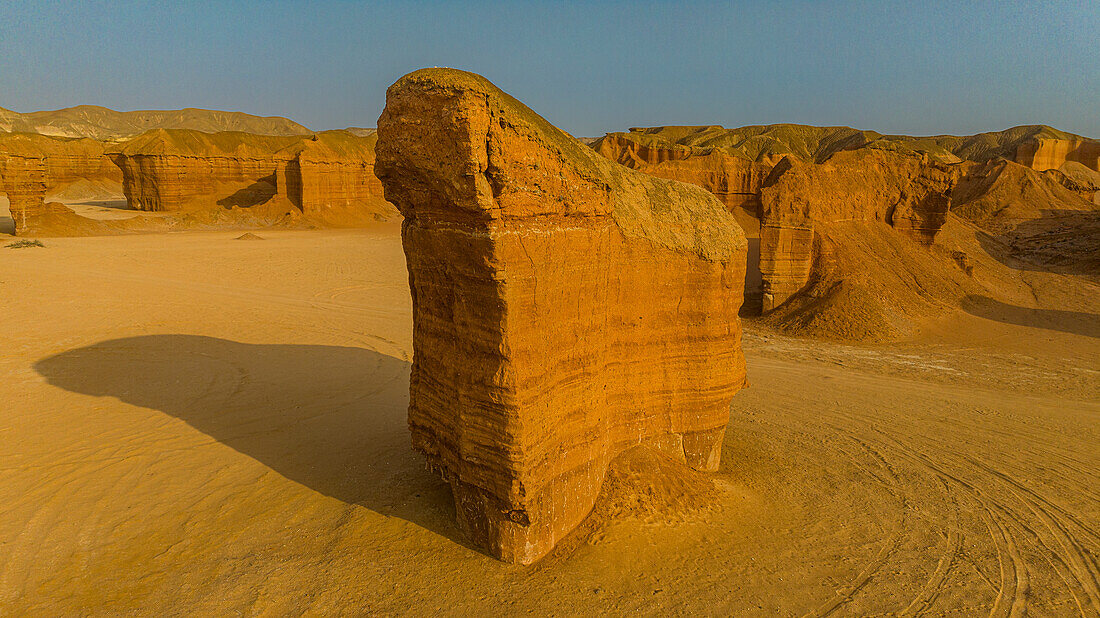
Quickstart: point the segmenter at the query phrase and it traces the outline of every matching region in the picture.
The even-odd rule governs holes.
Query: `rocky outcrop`
[[[610,133],[591,145],[597,152],[623,165],[656,176],[699,185],[719,197],[731,210],[740,207],[755,215],[759,205],[759,195],[765,179],[776,164],[787,157],[815,161],[823,160],[839,150],[859,147],[880,136],[876,133],[843,127],[816,127],[801,125],[780,124],[747,126],[736,129],[726,129],[718,125],[633,128],[627,133]]]
[[[620,134],[609,134],[592,145],[595,150],[608,158],[626,166],[659,177],[694,184],[708,190],[719,198],[729,209],[742,208],[755,212],[759,204],[759,191],[772,166],[772,162],[758,162],[735,156],[713,149],[700,151],[674,145],[644,144]]]
[[[234,132],[210,134],[185,130],[157,129],[123,144],[109,154],[122,172],[124,193],[132,208],[149,211],[178,211],[223,206],[248,206],[268,201],[275,193],[275,172],[281,160],[274,154],[297,142],[299,138],[263,136]]]
[[[820,127],[781,124],[777,125],[758,125],[729,129],[717,125],[634,128],[624,133],[609,133],[591,145],[601,154],[624,165],[656,176],[689,182],[702,186],[718,196],[730,207],[741,206],[750,210],[759,203],[759,192],[771,168],[784,158],[821,163],[840,152],[858,149],[874,149],[926,156],[940,163],[984,162],[1008,159],[1037,170],[1061,170],[1067,162],[1080,164],[1093,171],[1100,170],[1100,142],[1042,125],[1031,125],[968,136],[947,135],[923,137],[887,135],[844,127]]]
[[[943,224],[950,206],[950,194],[958,175],[957,168],[936,162],[927,157],[869,148],[838,153],[824,163],[818,164],[787,159],[776,168],[762,191],[760,264],[763,286],[763,311],[769,311],[780,305],[807,285],[815,259],[824,259],[822,239],[832,224],[844,222],[878,222],[887,224],[907,238],[929,246]]]
[[[474,540],[501,560],[529,564],[545,554],[589,513],[613,458],[637,444],[659,449],[699,470],[717,470],[731,396],[746,384],[738,310],[744,273],[745,240],[736,223],[715,198],[696,187],[649,177],[615,165],[556,128],[480,76],[450,69],[428,69],[409,74],[390,87],[378,130],[378,172],[387,196],[404,215],[403,235],[414,308],[414,348],[409,415],[413,444],[452,486],[460,522]]]
[[[47,193],[52,194],[62,191],[81,180],[96,182],[122,183],[122,173],[106,155],[107,144],[90,139],[73,139],[55,138],[29,133],[0,133],[0,157],[14,155],[35,157],[42,159],[45,167],[44,178]]]
[[[1100,142],[1094,140],[1080,139],[1037,139],[1018,145],[1014,161],[1038,171],[1061,169],[1067,161],[1078,163],[1093,171],[1100,171]]]
[[[390,210],[383,197],[383,188],[374,171],[374,147],[378,137],[372,132],[360,135],[329,132],[316,139],[304,140],[279,153],[280,160],[276,172],[276,194],[287,199],[307,215],[325,217],[328,212],[368,206],[380,215]]]
[[[273,200],[286,202],[299,212],[308,215],[324,215],[333,210],[383,216],[392,211],[382,197],[381,185],[373,173],[375,135],[360,137],[344,131],[323,132],[306,138],[255,135],[235,132],[209,134],[192,131],[162,129],[147,133],[120,146],[111,156],[123,173],[123,188],[128,201],[134,208],[150,211],[176,211],[221,208],[247,208],[269,203]]]
[[[724,201],[748,233],[750,246],[744,315],[764,314],[764,321],[789,332],[864,340],[887,340],[913,335],[923,317],[940,315],[969,294],[991,294],[977,280],[998,280],[997,286],[1015,286],[996,263],[1096,276],[1095,242],[1100,194],[1100,172],[1096,171],[1100,142],[1040,124],[966,136],[928,136],[885,135],[842,127],[786,125],[753,126],[730,129],[714,126],[659,127],[607,134],[591,146],[609,159],[656,176],[690,182],[706,188]],[[958,215],[946,244],[936,242],[953,217]],[[760,280],[759,292],[748,283]]]
[[[47,212],[45,200],[46,188],[46,166],[43,158],[29,154],[18,154],[6,153],[0,157],[0,193],[6,194],[9,201],[9,209],[15,224],[15,234],[19,235],[33,229],[38,219]]]

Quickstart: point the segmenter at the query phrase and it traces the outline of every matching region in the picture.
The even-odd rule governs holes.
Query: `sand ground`
[[[396,225],[363,231],[262,231],[263,242],[235,241],[236,232],[46,239],[46,248],[0,249],[0,310],[4,326],[0,386],[0,614],[360,614],[369,612],[459,615],[613,613],[725,615],[1098,615],[1100,605],[1100,317],[1080,313],[1028,327],[1030,314],[1006,310],[1003,321],[953,313],[920,341],[904,345],[856,346],[779,337],[747,323],[746,349],[752,386],[734,398],[719,483],[723,502],[717,510],[675,523],[630,518],[617,521],[575,548],[529,568],[504,565],[469,547],[457,529],[448,489],[410,449],[405,419],[411,340],[410,299]]]

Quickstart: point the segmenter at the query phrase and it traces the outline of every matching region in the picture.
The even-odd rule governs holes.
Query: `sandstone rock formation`
[[[358,135],[334,131],[318,134],[317,139],[302,140],[277,154],[280,159],[276,172],[276,191],[307,215],[320,216],[331,210],[358,208],[368,205],[381,215],[389,210],[383,199],[383,188],[374,171],[374,149],[377,138],[374,132]]]
[[[1015,158],[1016,162],[1039,171],[1051,169],[1059,169],[1068,161],[1079,163],[1094,171],[1100,170],[1100,142],[1092,140],[1074,139],[1037,139],[1020,145],[1017,150]]]
[[[625,133],[610,133],[593,144],[597,152],[624,165],[656,176],[689,182],[702,186],[721,198],[729,207],[742,206],[750,208],[758,204],[760,188],[772,167],[784,158],[821,163],[842,151],[868,148],[924,155],[940,163],[981,162],[1008,159],[1037,170],[1060,169],[1067,162],[1078,163],[1093,171],[1100,171],[1100,142],[1040,125],[1026,126],[969,136],[943,136],[920,137],[889,135],[843,127],[821,127],[781,124],[727,129],[717,125],[634,128]]]
[[[265,136],[234,132],[208,134],[195,131],[157,129],[121,145],[110,156],[123,172],[123,188],[128,201],[134,208],[150,211],[174,211],[222,208],[245,208],[274,202],[284,202],[301,214],[323,217],[333,209],[353,215],[384,216],[392,210],[383,200],[381,185],[373,173],[375,136],[360,137],[344,131],[329,131],[306,137]]]
[[[827,235],[829,226],[841,222],[882,222],[921,244],[930,245],[946,218],[950,205],[950,193],[956,179],[956,170],[926,157],[868,148],[838,153],[822,164],[788,160],[776,168],[769,183],[762,192],[760,264],[764,288],[763,310],[771,311],[807,285],[813,259],[823,258],[820,238],[815,250],[815,236]]]
[[[46,166],[43,158],[32,154],[20,154],[6,153],[0,157],[0,192],[8,197],[11,216],[15,223],[15,234],[19,235],[34,227],[36,220],[46,213],[45,197],[46,191]]]
[[[55,138],[29,133],[0,133],[0,157],[9,154],[30,154],[42,158],[46,167],[45,178],[48,192],[53,193],[62,190],[80,180],[121,182],[122,176],[120,171],[105,154],[106,147],[104,143],[89,139],[73,139]]]
[[[253,205],[270,199],[275,193],[274,176],[279,161],[274,153],[295,143],[298,138],[261,136],[237,132],[210,134],[186,130],[157,129],[144,134],[119,146],[109,154],[123,173],[124,192],[131,207],[148,211],[175,211],[222,205]]]
[[[739,207],[756,211],[759,205],[759,191],[772,166],[773,162],[758,162],[735,156],[713,149],[699,151],[695,149],[670,145],[664,146],[641,143],[618,134],[609,134],[593,143],[593,147],[601,154],[626,166],[658,177],[695,184],[706,189],[718,197],[731,210]]]
[[[100,140],[117,140],[131,138],[150,130],[162,128],[195,130],[206,132],[238,131],[264,135],[308,135],[312,132],[302,125],[282,117],[262,117],[239,112],[230,112],[189,108],[180,110],[154,110],[121,112],[94,105],[80,105],[59,110],[20,113],[0,108],[0,131],[36,133],[50,136],[76,138],[85,137]]]
[[[43,180],[47,195],[53,195],[62,192],[79,183],[121,187],[122,175],[120,171],[105,154],[106,145],[91,139],[70,139],[49,137],[31,133],[0,133],[0,158],[13,156],[40,159],[44,165]]]
[[[627,133],[609,133],[591,146],[599,153],[628,167],[656,176],[699,185],[718,196],[731,210],[740,207],[755,214],[759,206],[759,194],[764,182],[774,165],[787,157],[816,161],[822,160],[839,150],[863,145],[878,134],[842,127],[816,127],[801,125],[783,125],[751,126],[731,130],[715,125],[697,127],[683,126],[647,128],[633,128]]]
[[[1080,255],[1092,235],[1095,206],[1100,205],[1100,172],[1096,172],[1100,142],[1038,124],[969,136],[911,137],[836,127],[789,125],[750,126],[734,129],[712,126],[660,127],[607,134],[591,146],[605,157],[651,175],[693,183],[717,195],[736,216],[750,239],[744,314],[766,313],[770,322],[786,329],[860,339],[893,338],[912,331],[918,314],[939,303],[953,304],[971,286],[974,260],[966,251],[985,251],[973,237],[965,250],[932,247],[955,202],[959,218],[988,231],[1006,246],[993,250],[999,255],[1035,259],[1077,272],[1088,271],[1092,262]],[[961,279],[950,263],[961,264]],[[957,228],[952,238],[966,237]]]
[[[636,173],[604,159],[477,75],[449,69],[427,69],[407,75],[390,88],[378,129],[378,172],[388,197],[404,215],[403,235],[414,305],[414,353],[409,420],[414,445],[452,486],[460,522],[475,541],[501,560],[527,564],[540,558],[581,521],[592,507],[612,458],[637,444],[663,450],[699,470],[717,470],[731,396],[746,384],[738,319],[746,244],[741,230],[716,199],[698,188]]]

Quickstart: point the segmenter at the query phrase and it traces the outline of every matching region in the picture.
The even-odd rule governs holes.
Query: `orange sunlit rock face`
[[[1017,149],[1014,161],[1038,171],[1061,168],[1065,163],[1070,162],[1080,163],[1092,171],[1100,171],[1100,142],[1086,139],[1037,139],[1021,144]]]
[[[839,152],[821,164],[790,159],[778,164],[762,192],[760,265],[763,284],[763,311],[771,311],[807,285],[814,259],[828,259],[828,255],[815,246],[815,238],[826,234],[830,224],[845,222],[882,222],[920,244],[930,245],[943,224],[950,206],[950,195],[959,173],[958,169],[921,156],[873,149]]]
[[[33,228],[37,219],[46,213],[45,195],[46,191],[46,169],[44,159],[36,156],[7,154],[0,157],[0,193],[6,194],[9,200],[9,209],[15,224],[15,234],[20,235]]]
[[[134,208],[150,211],[174,211],[214,207],[248,207],[265,203],[274,198],[286,200],[306,215],[323,215],[327,209],[365,208],[383,211],[382,188],[373,172],[375,135],[357,136],[345,131],[327,131],[309,137],[257,135],[235,132],[209,134],[189,130],[159,129],[142,135],[120,146],[111,156],[123,172],[125,195]]]
[[[746,244],[743,233],[718,200],[700,188],[655,178],[616,165],[556,128],[480,76],[450,69],[427,69],[407,75],[390,88],[378,128],[377,169],[387,197],[404,215],[403,236],[413,300],[414,344],[409,422],[414,445],[452,485],[460,522],[476,543],[501,560],[527,564],[541,557],[583,520],[594,504],[611,459],[638,444],[658,449],[701,470],[717,470],[731,397],[746,384],[738,309],[742,300]]]

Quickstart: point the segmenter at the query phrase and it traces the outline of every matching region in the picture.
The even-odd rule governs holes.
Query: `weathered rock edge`
[[[401,210],[414,313],[414,360],[411,375],[409,421],[413,444],[453,487],[459,521],[474,541],[504,561],[529,564],[547,553],[590,512],[612,458],[637,444],[656,448],[700,470],[717,470],[731,397],[746,384],[738,309],[742,301],[746,244],[743,232],[717,199],[699,187],[654,178],[614,164],[564,133],[478,75],[450,69],[424,69],[403,77],[388,89],[386,108],[379,120],[376,170],[389,200]]]

